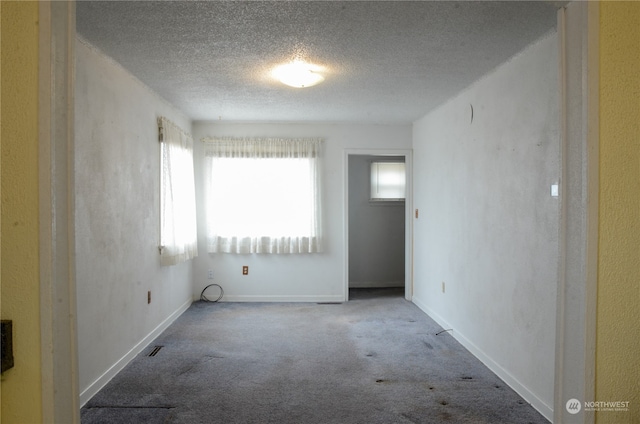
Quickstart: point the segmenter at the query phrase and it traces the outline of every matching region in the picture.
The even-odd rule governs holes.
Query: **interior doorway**
[[[349,289],[402,290],[406,299],[410,300],[412,291],[411,207],[411,152],[407,150],[355,150],[346,152],[345,159],[345,201],[345,300],[349,300]],[[384,199],[374,199],[371,191],[372,183],[372,168],[375,176],[378,163],[391,166],[398,163],[404,164],[404,178],[405,182],[404,199],[394,196]]]

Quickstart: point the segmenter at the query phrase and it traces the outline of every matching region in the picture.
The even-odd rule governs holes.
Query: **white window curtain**
[[[204,169],[207,233],[207,250],[213,253],[313,253],[322,252],[320,162],[322,139],[228,138],[205,138],[204,142],[205,160]]]
[[[161,150],[161,205],[160,252],[162,265],[174,265],[191,259],[198,254],[197,247],[196,212],[193,158],[193,141],[192,137],[164,117],[159,117],[158,122],[160,132]]]

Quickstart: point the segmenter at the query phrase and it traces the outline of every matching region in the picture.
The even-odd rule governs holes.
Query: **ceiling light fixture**
[[[300,88],[311,87],[325,80],[318,72],[324,69],[320,66],[309,64],[300,60],[296,60],[293,62],[278,66],[272,70],[272,75],[281,82],[292,87]]]

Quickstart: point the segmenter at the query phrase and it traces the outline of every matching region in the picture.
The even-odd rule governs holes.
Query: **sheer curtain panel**
[[[207,232],[207,248],[210,253],[314,253],[322,251],[320,168],[321,139],[229,138],[203,138],[205,155],[204,171]]]
[[[193,141],[192,137],[170,121],[161,116],[158,120],[161,146],[161,205],[160,252],[162,265],[174,265],[191,259],[197,255],[196,205],[195,200],[194,172],[193,159]]]

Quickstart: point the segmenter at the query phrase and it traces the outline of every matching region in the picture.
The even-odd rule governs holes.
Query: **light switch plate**
[[[559,195],[559,188],[558,184],[552,184],[551,187],[551,196],[554,197],[558,197]]]

